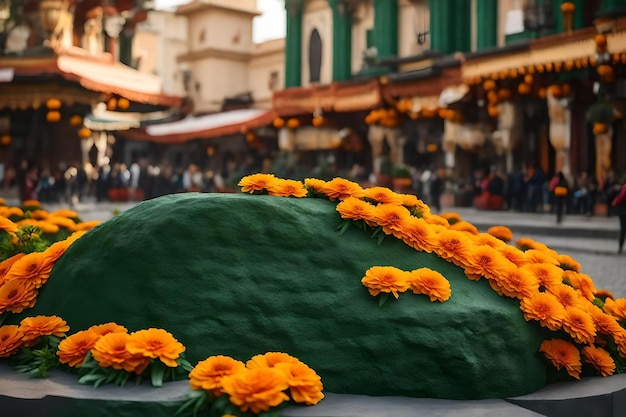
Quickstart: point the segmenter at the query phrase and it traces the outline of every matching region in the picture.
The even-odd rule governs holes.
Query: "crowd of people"
[[[97,169],[89,164],[83,166],[77,162],[67,164],[63,163],[54,169],[28,164],[25,160],[16,167],[6,170],[1,186],[5,189],[18,187],[20,200],[35,199],[45,202],[75,204],[89,197],[99,201],[122,199],[139,201],[173,193],[194,191],[203,192],[224,192],[235,191],[237,182],[242,176],[255,172],[272,172],[274,161],[263,161],[261,167],[254,167],[234,161],[226,162],[221,169],[205,169],[192,163],[184,167],[150,164],[144,159],[139,159],[129,165],[122,163],[106,163]],[[523,212],[556,213],[560,223],[564,214],[594,215],[595,203],[604,203],[608,215],[616,214],[611,204],[626,179],[620,177],[613,171],[608,172],[605,183],[601,186],[584,170],[570,179],[558,172],[551,179],[537,165],[529,164],[514,172],[505,174],[492,167],[484,167],[475,170],[470,178],[452,179],[441,167],[431,166],[419,168],[411,167],[412,187],[411,191],[430,204],[434,211],[441,211],[441,197],[444,193],[453,194],[455,198],[454,204],[460,206],[474,206],[479,209],[496,210],[509,210]],[[343,173],[333,166],[317,167],[318,171],[303,175],[321,177],[343,176],[367,186],[376,185],[379,179],[361,165],[356,164]],[[564,195],[555,195],[557,189],[568,189]],[[302,172],[292,173],[301,176]]]

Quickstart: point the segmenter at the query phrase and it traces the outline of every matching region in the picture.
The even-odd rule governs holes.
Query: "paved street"
[[[559,252],[567,254],[580,261],[584,272],[591,276],[597,288],[602,288],[612,291],[616,297],[626,297],[626,253],[617,255],[617,237],[619,226],[617,217],[599,216],[587,217],[580,215],[566,215],[562,224],[557,226],[555,216],[551,214],[521,213],[506,211],[480,211],[473,208],[459,207],[457,208],[445,208],[444,211],[454,211],[460,214],[462,218],[474,224],[482,231],[486,231],[488,227],[496,225],[507,225],[514,233],[514,240],[523,237],[528,237],[544,243]],[[97,203],[91,202],[80,203],[74,208],[83,220],[105,220],[111,218],[117,211],[122,212],[136,205],[138,203]],[[67,208],[67,204],[57,206],[49,206],[48,209]]]

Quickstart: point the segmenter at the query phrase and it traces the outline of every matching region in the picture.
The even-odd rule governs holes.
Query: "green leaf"
[[[152,386],[157,387],[161,387],[163,384],[163,379],[165,371],[164,366],[160,361],[154,361],[150,366],[150,374]]]
[[[89,384],[97,380],[102,378],[102,374],[89,374],[81,377],[78,381],[81,384]]]
[[[343,235],[350,227],[351,225],[351,221],[344,221],[343,224],[340,225],[340,228],[339,235]]]
[[[377,244],[380,245],[381,245],[381,244],[385,237],[385,234],[381,233],[378,236]]]
[[[182,358],[178,357],[180,358],[177,360],[178,365],[184,370],[188,372],[191,372],[193,369],[193,367],[190,362],[189,363],[186,359]]]
[[[379,296],[379,307],[381,307],[385,304],[388,299],[390,295],[389,293],[384,293]]]

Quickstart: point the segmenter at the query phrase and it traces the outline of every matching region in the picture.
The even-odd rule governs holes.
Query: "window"
[[[322,60],[322,42],[321,37],[317,29],[313,29],[311,33],[309,45],[309,65],[310,83],[319,83],[320,81]]]

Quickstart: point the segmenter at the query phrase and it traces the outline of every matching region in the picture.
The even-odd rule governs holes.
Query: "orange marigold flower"
[[[137,354],[154,359],[158,359],[164,364],[169,367],[178,367],[177,360],[181,353],[185,351],[185,347],[180,342],[174,338],[172,334],[163,329],[149,328],[150,329],[140,330],[132,333],[128,339],[126,349],[133,354]]]
[[[16,217],[23,218],[24,216],[24,212],[21,208],[17,207],[9,207],[7,211],[4,214],[4,216],[9,217]]]
[[[451,225],[462,220],[460,214],[459,214],[455,212],[443,212],[440,214],[440,218],[441,217],[447,221],[449,225]]]
[[[526,320],[535,320],[540,322],[541,326],[549,328],[551,330],[557,330],[560,328],[566,313],[565,309],[554,295],[547,293],[536,293],[529,297],[523,298],[520,303],[520,308],[523,312]]]
[[[307,196],[308,192],[303,183],[299,181],[295,180],[287,179],[277,179],[270,184],[269,184],[267,188],[268,194],[276,196],[288,197],[291,196],[301,198]]]
[[[349,197],[337,204],[336,209],[340,214],[342,219],[357,220],[365,220],[368,222],[372,222],[375,220],[376,214],[375,206],[367,202],[355,197]]]
[[[247,191],[251,194],[257,191],[262,191],[268,188],[277,178],[272,174],[259,173],[250,175],[244,177],[239,181],[238,186],[242,187],[242,192],[246,193]]]
[[[74,219],[78,217],[78,215],[76,211],[68,209],[60,209],[53,212],[49,213],[50,216],[57,217],[63,217],[69,219]]]
[[[70,245],[69,241],[65,240],[55,242],[51,245],[43,252],[44,264],[49,265],[50,269],[56,262],[65,252]]]
[[[63,338],[70,328],[67,324],[66,321],[57,316],[46,316],[40,315],[33,317],[25,317],[20,323],[20,331],[24,334],[23,339],[26,345],[34,345],[40,336],[47,336],[51,335]]]
[[[76,230],[76,223],[71,219],[66,217],[56,216],[51,214],[46,220],[46,222],[51,223],[58,226],[66,229],[72,232]]]
[[[450,226],[450,229],[460,231],[467,232],[473,235],[478,235],[479,232],[476,226],[466,221],[462,220],[457,222],[456,222]]]
[[[57,356],[58,356],[61,363],[67,364],[71,367],[80,367],[84,361],[87,354],[101,336],[90,330],[83,330],[69,336],[61,341],[58,346]]]
[[[320,179],[314,178],[305,178],[304,180],[304,184],[308,189],[312,190],[317,193],[322,193],[322,191],[325,185],[326,185],[326,181]]]
[[[593,282],[589,275],[581,273],[577,273],[579,274],[579,281],[578,285],[579,285],[578,289],[587,300],[592,301],[595,299],[596,290]]]
[[[506,244],[501,240],[487,233],[479,233],[473,237],[473,242],[477,245],[484,245],[492,247],[492,248],[500,250],[500,248],[505,247],[511,247]]]
[[[0,262],[0,285],[4,282],[6,274],[7,274],[11,267],[15,262],[27,254],[23,253],[19,253],[17,254],[4,260],[5,261]]]
[[[601,348],[593,346],[585,346],[582,350],[583,356],[585,357],[585,361],[593,366],[598,370],[603,377],[610,376],[614,374],[616,366],[614,361],[610,355],[607,351]]]
[[[101,336],[111,333],[128,333],[127,328],[116,323],[112,322],[96,325],[91,326],[88,330],[90,330]]]
[[[286,353],[282,352],[269,352],[253,356],[250,360],[247,361],[246,366],[251,369],[258,367],[273,367],[281,363],[295,363],[300,362],[298,359]]]
[[[482,275],[488,278],[495,278],[511,270],[517,269],[517,267],[505,258],[495,249],[486,245],[473,247],[469,253],[469,257],[465,267],[465,272],[471,274]]]
[[[258,414],[289,400],[289,398],[284,391],[289,387],[286,374],[277,368],[262,368],[244,369],[232,375],[222,379],[222,383],[223,391],[230,396],[230,402],[236,405],[245,413],[249,410],[253,413]]]
[[[342,200],[351,196],[354,197],[360,198],[364,197],[364,191],[358,183],[341,178],[339,177],[327,182],[321,191],[324,194],[331,200]]]
[[[4,230],[6,232],[10,234],[15,234],[18,230],[19,229],[18,225],[6,217],[2,216],[0,216],[0,230]]]
[[[50,215],[49,214],[46,210],[40,209],[35,210],[31,211],[30,216],[32,219],[41,220],[42,220],[48,217]]]
[[[375,223],[382,227],[383,232],[388,235],[392,234],[398,238],[402,238],[402,231],[405,225],[411,216],[407,209],[403,206],[387,204],[380,204],[375,207]]]
[[[41,229],[42,233],[49,234],[53,234],[59,232],[60,228],[58,225],[45,221],[38,221],[34,224]]]
[[[380,293],[392,293],[396,300],[399,296],[398,293],[406,291],[410,286],[408,273],[392,266],[374,266],[367,270],[365,275],[361,281],[363,285],[367,287],[369,292],[372,296],[376,296]]]
[[[283,363],[277,364],[277,368],[285,373],[287,377],[287,381],[292,399],[298,403],[303,403],[309,405],[315,405],[324,398],[324,394],[322,393],[323,387],[320,376],[312,369],[307,365],[301,362]]]
[[[413,217],[410,217],[403,225],[402,238],[405,243],[417,250],[424,251],[429,253],[432,252],[433,248],[437,243],[436,235],[432,230],[431,226],[422,219]]]
[[[451,230],[444,230],[437,234],[437,244],[433,249],[434,252],[441,257],[447,260],[451,260],[458,265],[464,265],[461,261],[469,259],[469,255],[471,251],[471,246],[470,241],[462,232]]]
[[[606,299],[604,306],[604,311],[612,316],[616,317],[620,320],[626,319],[626,299],[622,298],[614,299]]]
[[[580,263],[570,256],[568,255],[562,254],[557,255],[557,259],[561,268],[565,270],[572,270],[580,273],[581,267]]]
[[[565,307],[566,313],[562,323],[562,328],[575,340],[581,343],[585,343],[589,344],[594,342],[597,331],[593,319],[588,313],[577,307]]]
[[[439,272],[428,268],[420,268],[410,272],[409,281],[411,290],[416,294],[423,294],[429,296],[430,302],[438,301],[443,302],[449,299],[451,295],[451,289],[449,281]]]
[[[504,257],[517,266],[520,267],[528,263],[528,261],[523,251],[516,247],[508,245],[504,245],[500,247],[499,246],[499,250]]]
[[[430,208],[422,200],[418,199],[415,195],[411,194],[399,194],[402,200],[401,204],[407,208],[413,215],[420,217],[424,217],[430,214]]]
[[[76,224],[75,229],[77,231],[86,231],[91,229],[97,226],[103,222],[99,220],[91,220],[93,221],[89,221],[81,222]]]
[[[432,215],[427,215],[423,216],[424,220],[429,224],[434,225],[447,227],[448,229],[449,225],[448,220],[438,215],[434,215],[430,214]]]
[[[128,333],[109,333],[100,337],[91,350],[93,357],[101,367],[111,367],[118,370],[124,369],[128,372],[133,372],[140,374],[146,368],[149,363],[150,359],[141,355],[133,354],[126,349],[126,345],[131,337]]]
[[[583,301],[584,300],[578,292],[571,287],[567,285],[561,283],[550,287],[548,291],[557,297],[557,298],[561,303],[564,307],[576,307],[585,310],[585,305]]]
[[[85,234],[87,232],[83,230],[79,230],[81,231],[75,231],[68,237],[64,240],[68,241],[70,245]]]
[[[602,334],[609,335],[615,335],[624,330],[620,325],[617,318],[611,315],[606,313],[596,306],[592,304],[587,310],[591,316],[598,332]]]
[[[521,299],[523,298],[530,297],[538,292],[539,288],[539,283],[536,277],[529,271],[519,268],[510,268],[501,275],[490,279],[490,282],[495,280],[504,296]]]
[[[579,350],[571,343],[560,339],[552,339],[550,340],[544,340],[540,346],[540,350],[553,364],[558,370],[565,368],[569,375],[579,380],[582,366]]]
[[[16,280],[21,281],[38,289],[46,283],[53,265],[46,264],[44,254],[41,252],[33,252],[28,254],[27,254],[16,261],[5,276],[5,282]]]
[[[507,227],[505,226],[491,226],[487,231],[488,234],[493,236],[502,241],[506,242],[510,242],[513,238],[513,234],[511,230]]]
[[[605,289],[598,289],[595,294],[596,297],[599,298],[604,301],[608,298],[613,299],[615,299],[614,295],[612,292]],[[1,270],[0,272],[0,277],[1,275]]]
[[[0,327],[0,357],[4,357],[6,358],[11,356],[18,352],[23,345],[23,334],[17,325],[4,325]]]
[[[393,191],[386,187],[377,186],[364,189],[364,197],[378,203],[396,205],[402,205],[403,199],[402,197]]]
[[[534,264],[530,263],[521,267],[528,270],[535,275],[539,282],[540,286],[547,288],[549,288],[553,286],[557,286],[563,282],[563,270],[556,266],[551,264],[541,263]]]
[[[208,358],[198,363],[193,369],[189,375],[191,388],[195,390],[202,389],[208,391],[215,397],[222,395],[222,379],[245,369],[244,363],[227,356],[217,355]]]
[[[20,313],[25,309],[33,307],[36,301],[37,294],[37,290],[30,285],[25,283],[20,280],[13,280],[15,281],[6,282],[0,286],[0,314],[9,311],[13,313]]]
[[[548,252],[538,249],[530,249],[524,252],[529,263],[558,265],[559,261]]]
[[[41,203],[37,200],[33,199],[28,199],[22,202],[22,207],[41,207]]]

